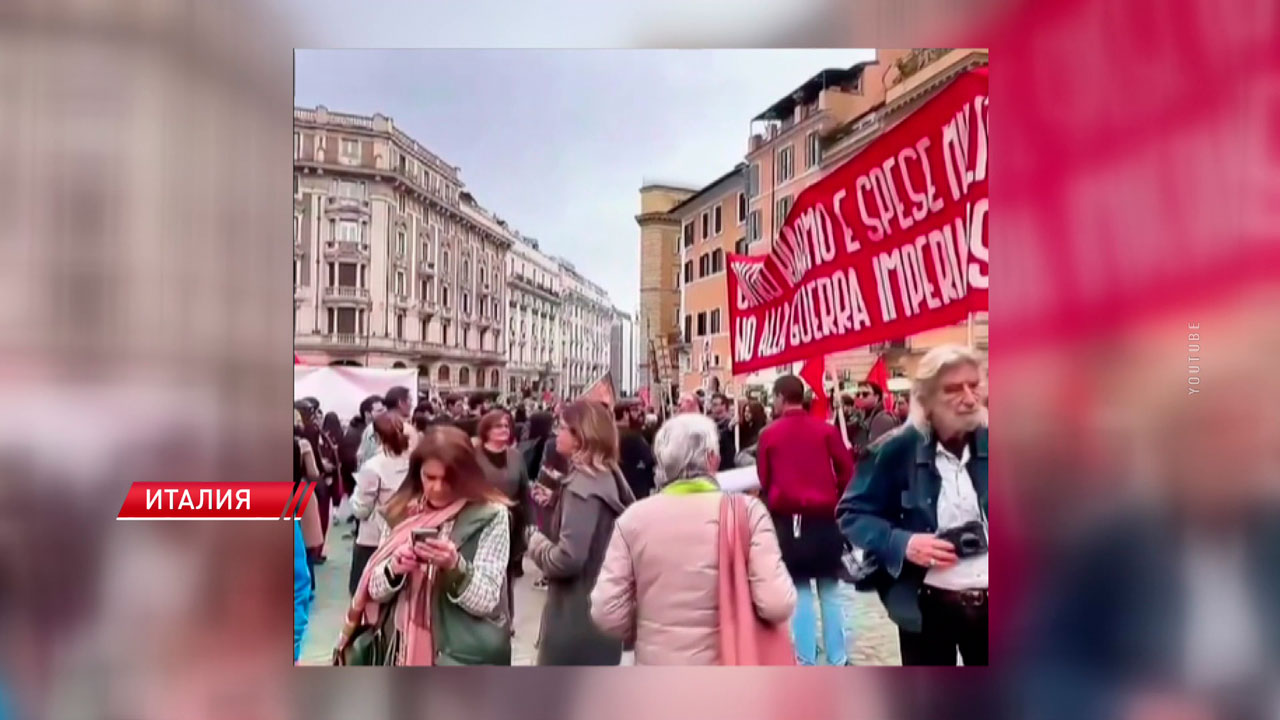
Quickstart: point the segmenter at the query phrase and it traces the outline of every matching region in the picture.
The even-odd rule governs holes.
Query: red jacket
[[[829,514],[834,517],[836,506],[852,476],[854,467],[852,457],[842,440],[838,429],[811,416],[800,408],[787,411],[762,432],[758,445],[757,465],[762,497],[771,512],[781,514]]]

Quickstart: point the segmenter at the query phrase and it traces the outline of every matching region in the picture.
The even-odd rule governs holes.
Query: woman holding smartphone
[[[467,434],[451,426],[431,426],[411,454],[405,480],[387,502],[383,511],[391,532],[370,559],[360,579],[334,656],[338,663],[361,625],[379,627],[391,612],[392,628],[386,655],[373,660],[380,665],[508,665],[511,659],[510,618],[506,610],[505,594],[510,591],[506,579],[510,542],[509,499],[486,481]]]

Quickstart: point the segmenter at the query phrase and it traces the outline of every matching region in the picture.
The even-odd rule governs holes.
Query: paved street
[[[317,568],[316,596],[306,637],[304,641],[301,661],[305,664],[327,664],[348,603],[347,586],[350,567],[352,540],[342,538],[351,525],[339,524],[328,533],[327,563]],[[844,586],[847,596],[845,607],[850,659],[857,665],[900,665],[896,630],[875,593],[856,593],[851,586]],[[536,657],[535,644],[545,592],[531,587],[539,572],[526,562],[526,575],[515,583],[516,632],[513,651],[513,665],[533,665]],[[625,665],[631,658],[624,658]]]

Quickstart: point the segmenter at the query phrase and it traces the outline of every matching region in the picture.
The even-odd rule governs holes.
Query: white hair
[[[912,384],[908,423],[927,436],[931,431],[931,421],[929,415],[929,406],[938,393],[941,376],[952,369],[968,364],[981,372],[982,366],[981,358],[970,348],[954,344],[935,347],[925,354],[919,362]],[[985,407],[979,408],[980,424],[985,427],[988,423],[988,415]]]
[[[700,414],[684,413],[673,417],[666,422],[656,436],[654,450],[657,466],[654,483],[659,487],[678,480],[705,477],[711,474],[709,455],[719,453],[719,434],[716,425],[710,418]]]

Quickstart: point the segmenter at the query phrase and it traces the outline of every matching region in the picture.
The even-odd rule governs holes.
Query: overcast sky
[[[745,155],[750,119],[823,68],[844,67],[874,57],[871,50],[309,50],[296,52],[296,105],[369,115],[380,112],[393,118],[398,127],[461,170],[462,180],[478,201],[522,233],[538,239],[544,251],[568,258],[582,273],[606,288],[618,308],[633,313],[638,303],[639,267],[638,189],[645,178],[701,186],[726,172]]]

